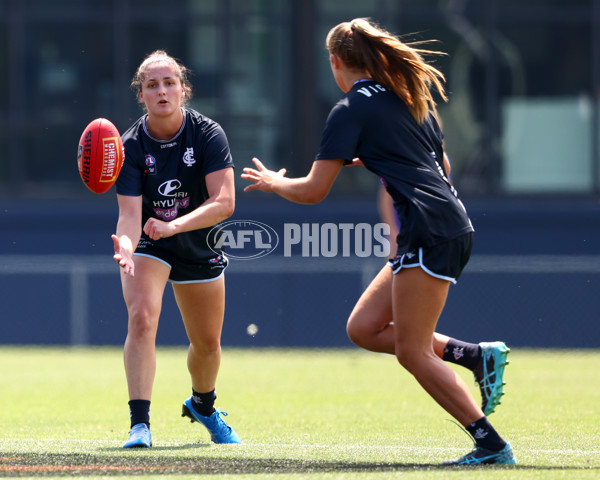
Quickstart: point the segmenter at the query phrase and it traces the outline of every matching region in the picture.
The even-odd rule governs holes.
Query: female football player
[[[450,285],[458,279],[470,256],[473,228],[465,210],[443,169],[442,134],[438,125],[433,92],[434,88],[444,100],[443,74],[423,60],[423,50],[417,49],[364,19],[337,24],[329,33],[326,40],[333,77],[345,95],[333,108],[327,120],[319,151],[308,175],[300,178],[286,178],[284,169],[276,172],[268,169],[257,159],[253,159],[256,168],[245,168],[241,177],[252,182],[244,191],[259,190],[275,193],[293,202],[314,204],[325,198],[342,167],[358,158],[366,168],[380,177],[392,197],[401,225],[396,257],[379,273],[360,298],[349,320],[348,329],[351,339],[366,349],[394,353],[401,365],[409,371],[429,394],[473,436],[475,443],[474,451],[448,464],[514,464],[515,460],[511,447],[494,429],[462,379],[435,352],[441,339],[434,335],[437,322],[445,304]]]
[[[483,413],[489,415],[494,412],[497,405],[501,403],[501,398],[504,394],[504,367],[508,364],[507,357],[510,350],[503,342],[482,342],[478,344],[468,343],[435,332],[433,341],[434,353],[444,360],[467,368],[472,371],[481,393]],[[355,308],[354,313],[350,318],[347,330],[354,343],[367,349],[383,353],[395,354],[394,341],[391,324],[383,324],[380,317],[386,313],[390,318],[391,304],[382,309],[379,315],[375,315],[373,311],[381,308],[380,299],[375,296],[369,296],[376,303],[362,305],[363,308]],[[395,208],[393,199],[380,181],[377,193],[377,206],[381,220],[389,225],[390,229],[389,239],[395,241],[401,225]],[[392,274],[391,269],[384,269],[383,287],[387,292],[391,285]],[[449,179],[451,168],[448,156],[444,155],[443,169]],[[359,159],[354,159],[353,165],[362,164]],[[375,338],[380,340],[373,345]],[[369,295],[363,301],[368,302]]]
[[[206,426],[214,443],[240,443],[238,435],[221,417],[224,412],[214,408],[216,383],[221,357],[220,339],[224,317],[226,257],[211,250],[206,237],[211,226],[231,216],[235,206],[233,164],[226,135],[217,123],[186,106],[191,94],[186,67],[163,51],[155,51],[142,61],[131,83],[146,113],[122,135],[126,159],[116,185],[119,213],[114,242],[114,258],[121,268],[122,289],[128,312],[128,331],[124,348],[124,361],[129,394],[131,429],[125,448],[151,446],[150,405],[156,366],[155,343],[164,290],[167,282],[171,283],[189,340],[187,366],[191,377],[192,395],[184,401],[182,415]]]

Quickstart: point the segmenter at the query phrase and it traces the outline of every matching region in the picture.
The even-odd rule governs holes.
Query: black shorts
[[[467,263],[470,257],[473,243],[473,238],[472,231],[455,239],[435,245],[426,249],[420,248],[397,256],[389,260],[388,264],[392,269],[393,273],[396,274],[404,268],[409,268],[420,267],[427,273],[435,277],[450,281],[455,284]]]
[[[213,253],[212,257],[187,259],[181,257],[166,249],[160,247],[143,235],[134,253],[137,256],[143,256],[156,259],[170,268],[169,282],[178,284],[210,282],[219,278],[224,272],[228,264],[228,258],[224,255],[218,255]]]

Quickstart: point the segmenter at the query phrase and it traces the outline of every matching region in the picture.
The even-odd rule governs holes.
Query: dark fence
[[[439,331],[470,341],[502,339],[513,346],[586,348],[600,348],[600,330],[597,313],[600,290],[600,207],[589,201],[536,202],[466,202],[476,229],[476,245],[472,258],[457,286],[452,286],[448,303],[439,324]],[[3,306],[0,316],[0,344],[121,344],[126,336],[127,315],[122,298],[117,265],[113,264],[111,235],[116,219],[116,204],[106,196],[88,203],[50,202],[43,205],[5,203],[0,216],[0,299]],[[280,245],[273,253],[255,260],[232,260],[227,271],[227,300],[223,344],[228,346],[335,347],[351,345],[345,334],[345,322],[364,287],[385,262],[385,258],[303,256],[298,252],[286,258]],[[328,201],[317,207],[296,206],[276,200],[268,203],[257,202],[240,205],[234,218],[259,222],[272,226],[281,238],[283,224],[378,223],[377,213],[371,204],[357,201]],[[170,288],[167,287],[157,342],[167,345],[186,344],[185,334]]]

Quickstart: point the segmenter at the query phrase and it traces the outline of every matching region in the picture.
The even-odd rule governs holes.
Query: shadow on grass
[[[187,444],[175,445],[161,446],[153,445],[151,449],[140,448],[126,449],[122,447],[111,447],[101,448],[98,450],[105,452],[111,452],[116,453],[123,454],[127,455],[128,453],[135,452],[141,453],[145,452],[149,453],[159,451],[171,451],[186,450],[202,448],[207,448],[215,445],[211,443],[189,443]]]
[[[93,476],[97,475],[110,476],[162,474],[178,475],[201,474],[225,475],[248,474],[267,474],[352,473],[361,472],[368,473],[405,471],[423,471],[442,470],[474,467],[445,467],[438,464],[390,463],[317,460],[230,457],[224,458],[211,458],[199,456],[169,457],[154,454],[155,449],[144,451],[150,454],[129,454],[109,456],[78,454],[40,454],[0,452],[0,477],[69,476]],[[518,466],[488,466],[484,468],[518,470],[585,470],[578,467],[530,466],[516,465]],[[174,449],[196,448],[204,444],[195,444],[178,447]],[[600,470],[598,466],[586,470]],[[164,447],[166,451],[175,447]]]

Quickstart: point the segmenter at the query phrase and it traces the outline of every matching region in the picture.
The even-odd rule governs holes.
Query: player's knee
[[[190,339],[191,345],[195,353],[204,356],[210,356],[219,354],[221,350],[221,346],[219,337],[204,337],[202,338],[195,338]]]
[[[395,350],[395,354],[398,361],[405,369],[411,373],[414,373],[420,363],[421,359],[419,352],[412,348],[408,345],[400,344],[396,344]]]
[[[145,337],[149,335],[155,335],[156,333],[158,322],[158,315],[155,314],[149,309],[143,306],[139,308],[130,308],[129,312],[128,335],[136,337]]]
[[[353,322],[352,318],[348,320],[346,327],[346,331],[349,339],[356,345],[363,348],[365,334],[364,330],[358,322]]]

